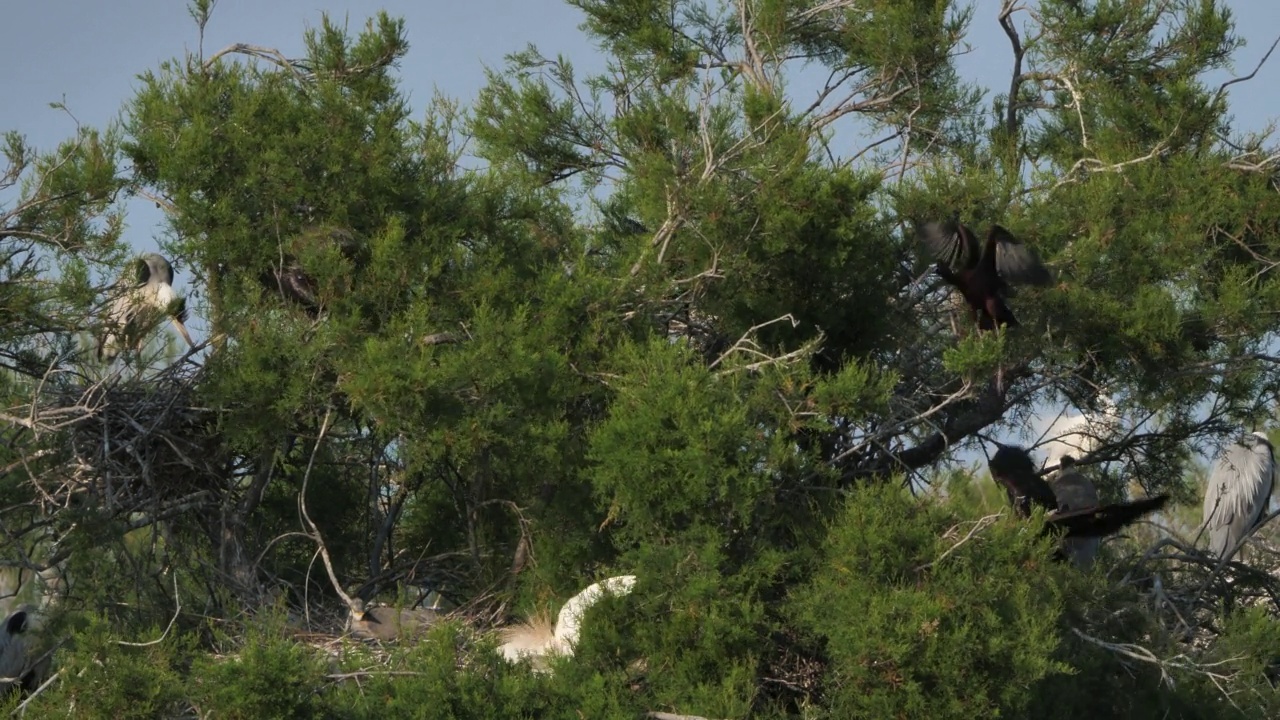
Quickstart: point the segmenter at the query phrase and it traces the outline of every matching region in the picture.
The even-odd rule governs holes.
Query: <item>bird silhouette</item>
[[[1038,505],[1050,513],[1046,518],[1045,532],[1058,532],[1067,538],[1083,538],[1102,537],[1115,533],[1146,515],[1163,507],[1170,498],[1166,495],[1077,509],[1063,509],[1053,489],[1037,474],[1034,462],[1023,448],[1001,445],[989,462],[989,470],[994,480],[1005,489],[1011,503],[1020,516],[1029,517],[1033,505]]]
[[[916,238],[939,259],[935,271],[947,282],[957,288],[972,311],[981,330],[993,330],[1002,325],[1017,326],[1019,322],[1004,301],[1013,284],[1045,286],[1052,283],[1052,274],[1041,262],[1035,252],[999,225],[990,226],[985,244],[980,244],[972,229],[957,221],[927,223],[916,227]]]
[[[300,260],[300,255],[306,252],[314,252],[328,245],[336,247],[342,256],[360,265],[367,261],[367,247],[351,230],[339,227],[313,226],[303,230],[287,240],[282,264],[267,268],[260,275],[259,280],[267,290],[301,307],[306,314],[313,318],[317,317],[323,310],[316,279],[305,270]]]

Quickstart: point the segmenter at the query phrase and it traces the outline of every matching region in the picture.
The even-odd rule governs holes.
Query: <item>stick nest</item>
[[[65,506],[78,496],[108,510],[132,511],[202,494],[222,484],[228,466],[218,434],[215,411],[197,404],[194,390],[204,369],[194,364],[180,363],[154,374],[137,377],[111,376],[94,384],[72,384],[45,394],[44,405],[33,416],[39,430],[67,432],[53,451],[70,455],[62,473],[37,481],[45,502]]]

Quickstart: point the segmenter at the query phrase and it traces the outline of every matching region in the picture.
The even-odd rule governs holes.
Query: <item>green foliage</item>
[[[49,718],[148,718],[172,716],[180,712],[185,695],[185,680],[183,671],[193,649],[191,638],[172,638],[140,647],[122,645],[121,633],[104,616],[90,615],[84,617],[84,628],[75,635],[75,644],[59,653],[60,682],[38,699],[32,711]],[[150,637],[159,637],[164,628],[158,625],[147,631]]]
[[[1108,497],[1135,485],[1194,501],[1186,470],[1192,447],[1273,415],[1280,386],[1272,367],[1280,304],[1274,141],[1232,133],[1225,94],[1202,83],[1239,45],[1219,3],[1041,2],[1020,41],[1023,74],[989,101],[953,67],[974,13],[940,0],[683,2],[573,0],[610,65],[591,78],[529,46],[494,71],[471,108],[437,97],[416,122],[394,73],[409,50],[402,22],[380,13],[352,35],[325,17],[295,61],[260,54],[178,58],[146,71],[119,127],[82,130],[51,154],[4,137],[16,199],[0,218],[0,390],[10,411],[0,456],[8,564],[33,569],[49,558],[72,579],[58,620],[75,641],[59,656],[60,680],[32,704],[47,716],[390,717],[633,717],[654,708],[717,717],[1208,716],[1276,711],[1269,683],[1274,614],[1200,601],[1195,563],[1162,555],[1131,563],[1135,544],[1111,543],[1093,573],[1053,563],[1040,520],[996,519],[1004,494],[947,460],[1065,398],[1086,406],[1113,394],[1133,416],[1153,417],[1093,467]],[[207,320],[212,341],[194,363],[119,376],[70,358],[99,327],[97,278],[120,276],[123,193],[153,197],[168,210],[164,247],[196,286],[188,311]],[[409,600],[423,583],[463,606],[482,631],[528,612],[552,612],[593,580],[622,573],[639,577],[634,593],[593,606],[575,653],[539,676],[494,654],[495,640],[453,620],[383,655],[352,646],[327,660],[264,608],[287,603],[332,632],[345,616],[334,583],[368,599]],[[912,238],[912,223],[955,216],[979,230],[1001,223],[1053,266],[1055,285],[1009,294],[1022,325],[979,334]],[[1169,597],[1191,602],[1196,638],[1170,619]],[[945,489],[920,500],[901,489],[906,478]],[[795,71],[831,78],[815,99]],[[190,14],[203,30],[215,4],[196,0]]]
[[[249,632],[239,640],[237,652],[230,657],[218,658],[207,656],[198,658],[191,668],[192,687],[188,690],[195,706],[200,712],[222,717],[246,720],[250,718],[310,718],[322,716],[315,688],[321,676],[320,663],[310,650],[289,639],[260,634],[258,628],[249,628]]]
[[[898,488],[886,485],[855,492],[832,526],[822,564],[810,585],[796,596],[793,610],[802,626],[822,640],[829,661],[825,682],[826,707],[833,717],[890,717],[926,715],[930,717],[1021,716],[1032,696],[1026,690],[1045,677],[1067,669],[1053,657],[1060,642],[1058,620],[1065,599],[1047,559],[1046,542],[1035,539],[1032,525],[1006,520],[986,529],[934,503],[920,502]]]

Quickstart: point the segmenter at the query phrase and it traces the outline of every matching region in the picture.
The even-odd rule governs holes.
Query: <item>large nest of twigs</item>
[[[217,485],[225,470],[212,410],[197,406],[193,391],[204,369],[194,364],[181,363],[156,373],[141,375],[118,373],[94,384],[67,387],[45,398],[44,415],[69,418],[62,423],[68,430],[72,472],[41,487],[47,499],[61,504],[75,495],[84,495],[108,510],[130,510],[189,495]]]

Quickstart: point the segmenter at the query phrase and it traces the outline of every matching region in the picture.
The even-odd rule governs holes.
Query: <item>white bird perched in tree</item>
[[[629,593],[636,582],[635,575],[613,577],[591,585],[567,601],[560,611],[554,628],[542,617],[501,630],[503,642],[498,651],[511,663],[526,657],[534,660],[534,669],[544,673],[547,669],[543,659],[551,654],[571,656],[579,638],[583,613],[606,594],[622,596]]]
[[[37,650],[32,634],[38,624],[38,618],[32,605],[23,604],[8,616],[0,628],[0,696],[19,688],[29,693],[42,683],[50,663],[51,657],[33,657],[33,651]]]
[[[1273,447],[1265,433],[1253,432],[1227,448],[1217,459],[1211,469],[1203,507],[1203,530],[1209,534],[1209,550],[1221,558],[1228,559],[1239,542],[1264,516],[1275,482],[1276,466]]]
[[[1061,468],[1048,483],[1057,499],[1058,510],[1062,512],[1095,508],[1100,505],[1099,495],[1093,482],[1074,467],[1075,457],[1067,453],[1059,458]],[[1101,543],[1101,537],[1068,537],[1061,541],[1062,550],[1078,568],[1085,569],[1091,567]]]
[[[196,346],[184,325],[186,316],[185,299],[175,294],[172,286],[174,274],[171,264],[166,258],[156,253],[145,253],[133,263],[134,279],[117,282],[114,297],[111,301],[106,313],[104,334],[98,339],[97,354],[99,359],[110,363],[124,348],[139,352],[146,336],[164,315],[168,315],[178,331],[191,348]]]
[[[1053,438],[1041,447],[1047,456],[1045,466],[1060,465],[1064,455],[1070,455],[1077,459],[1082,458],[1101,447],[1104,439],[1118,428],[1120,421],[1114,401],[1106,394],[1102,394],[1099,399],[1103,410],[1098,413],[1089,413],[1059,418],[1045,431],[1045,436]]]

